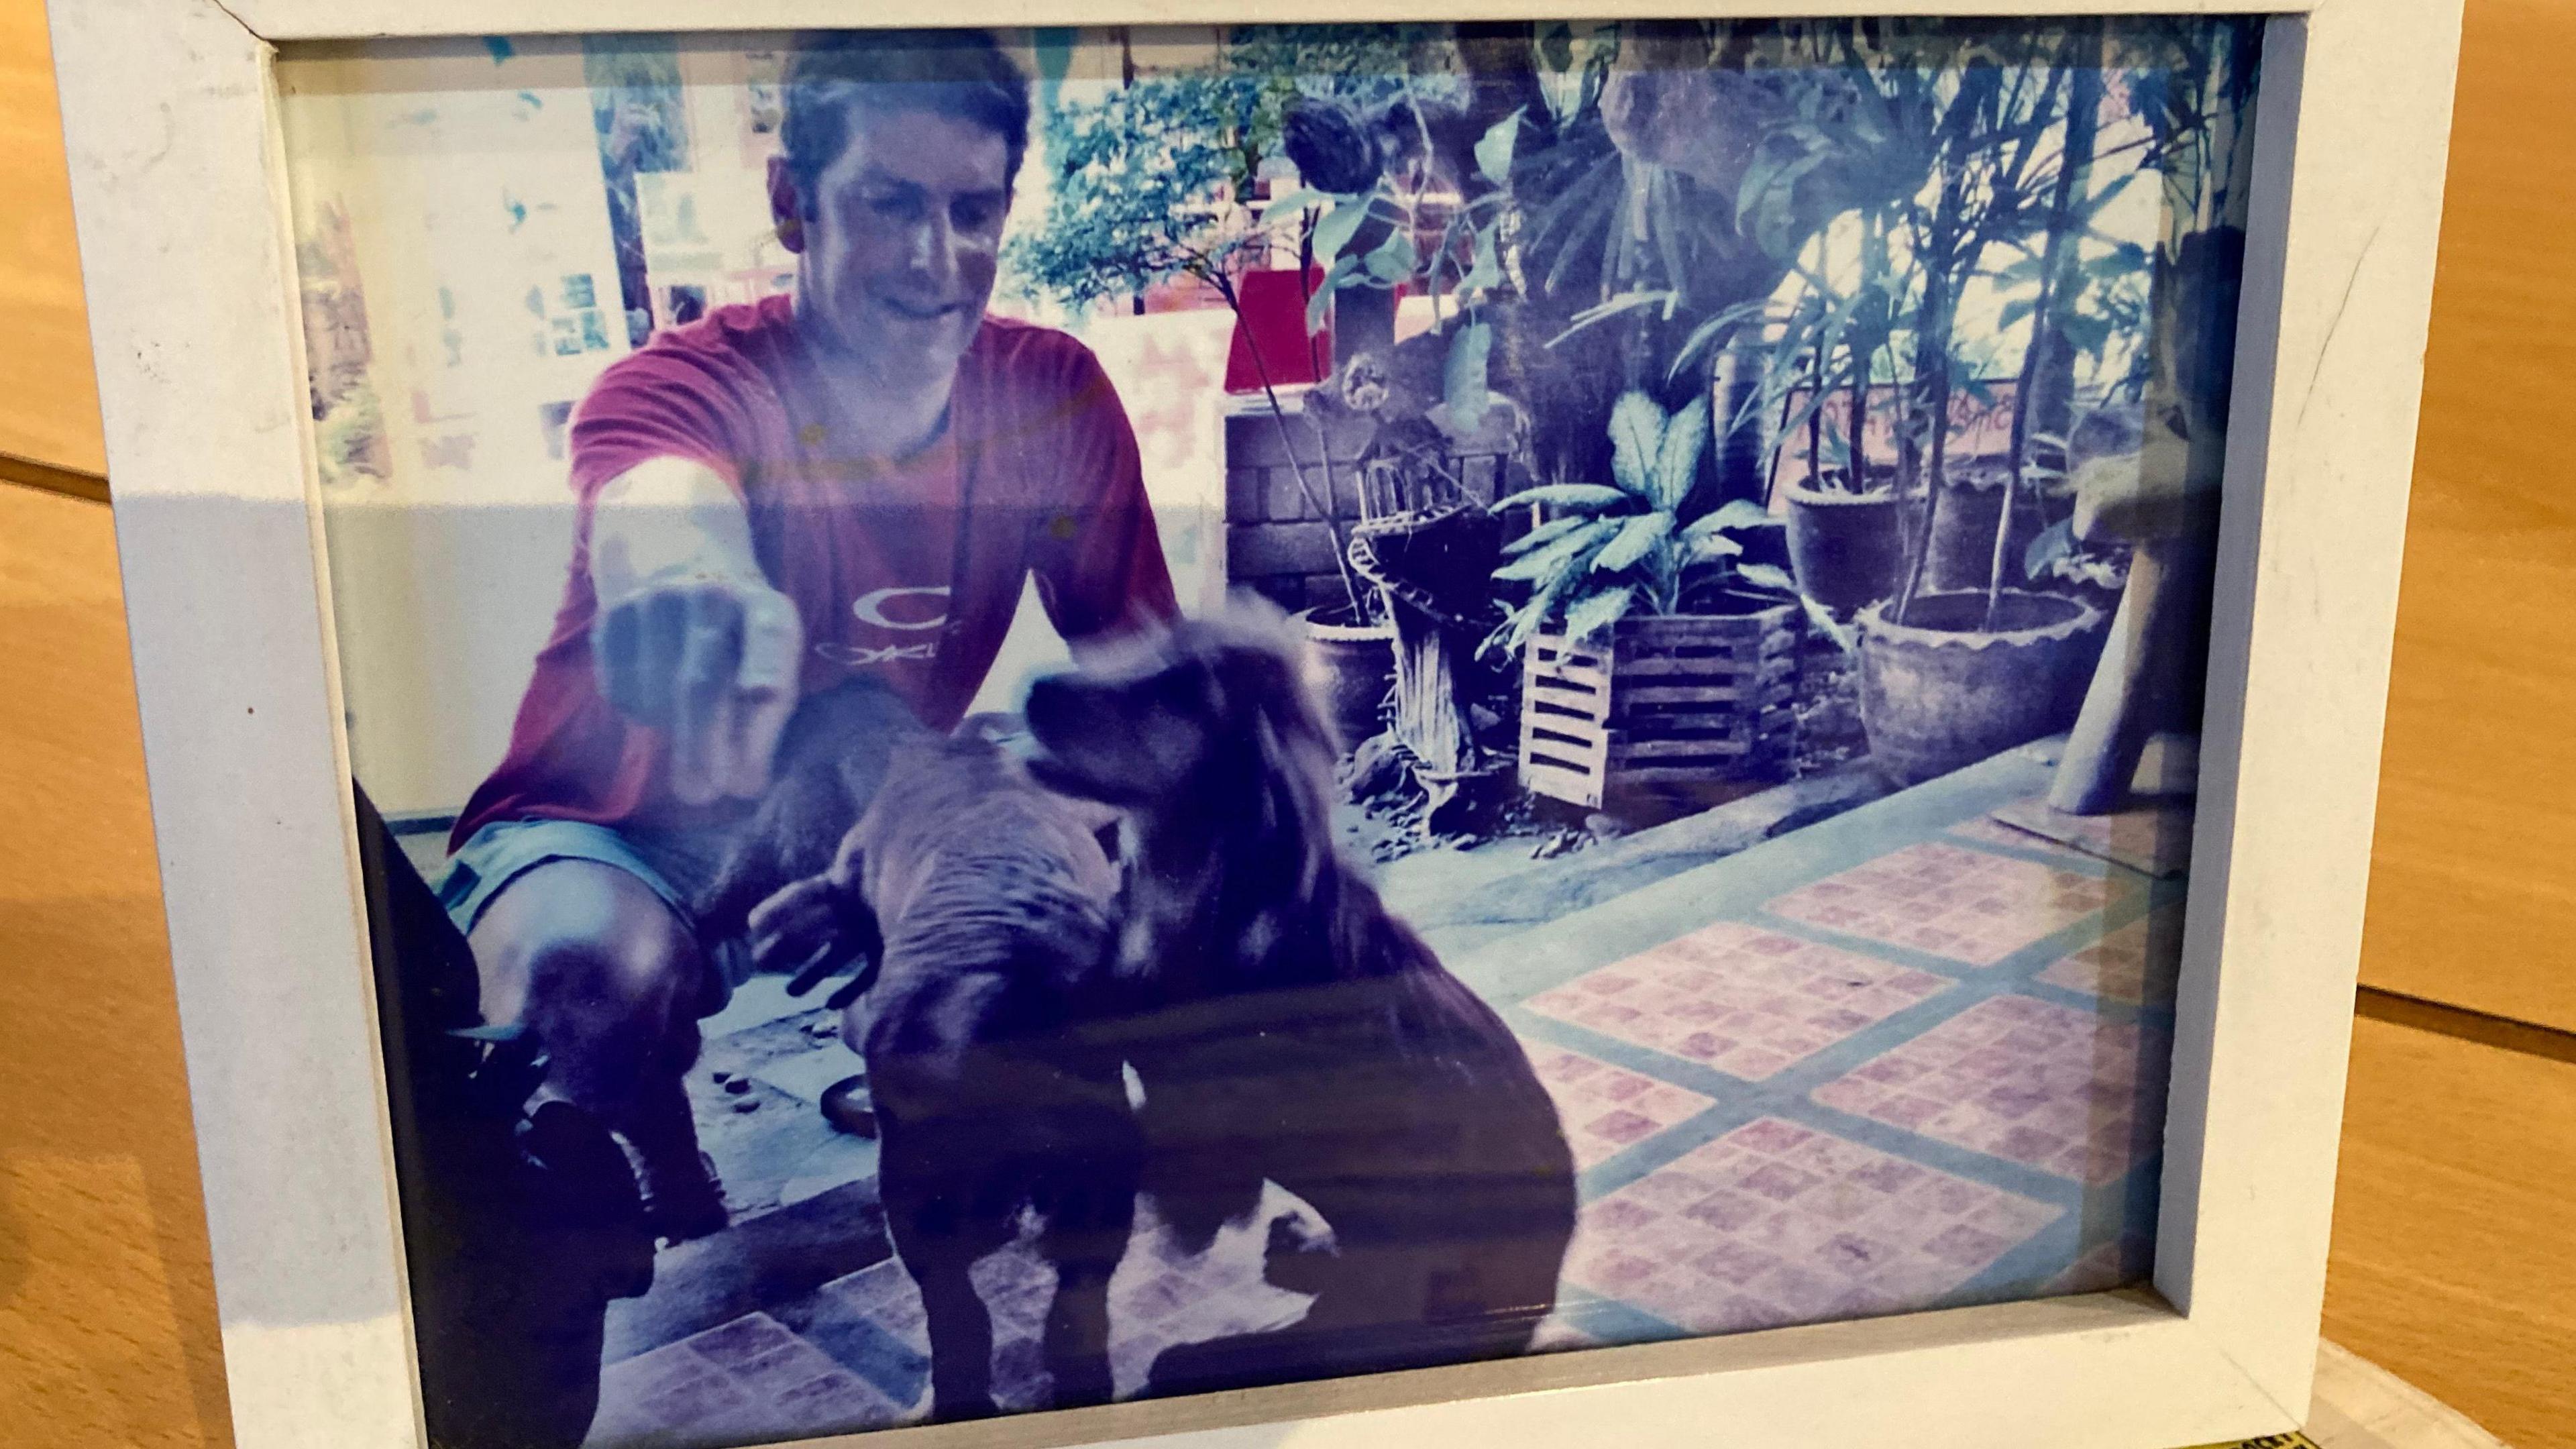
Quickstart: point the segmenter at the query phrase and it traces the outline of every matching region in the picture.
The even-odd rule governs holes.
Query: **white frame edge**
[[[1202,1449],[1300,1441],[1354,1449],[1429,1444],[1684,1446],[1721,1432],[1744,1449],[1824,1444],[2159,1449],[2288,1429],[2304,1417],[2313,1369],[2389,660],[2458,44],[2460,0],[2315,0],[2279,6],[2267,40],[2201,789],[2155,1282],[2161,1292],[2095,1295],[860,1436],[871,1449],[1172,1439]],[[153,804],[207,1203],[236,1435],[244,1449],[393,1449],[422,1441],[317,508],[270,59],[274,42],[407,35],[905,24],[1209,23],[1241,19],[1242,0],[899,0],[858,15],[842,0],[232,0],[50,0]],[[1416,0],[1405,19],[1619,14],[2016,14],[2242,11],[2210,0],[1643,0]],[[1268,7],[1286,20],[1389,18],[1382,0],[1290,0]]]

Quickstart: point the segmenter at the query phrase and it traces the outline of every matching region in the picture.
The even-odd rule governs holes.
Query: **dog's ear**
[[[1307,768],[1318,751],[1328,771],[1336,749],[1317,696],[1305,654],[1287,640],[1232,645],[1221,653],[1214,669],[1225,700],[1222,723],[1268,730],[1276,747],[1264,751],[1278,766]]]

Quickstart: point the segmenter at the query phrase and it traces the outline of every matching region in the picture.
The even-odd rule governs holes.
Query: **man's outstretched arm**
[[[670,742],[670,786],[675,797],[688,805],[758,795],[766,788],[771,757],[797,697],[803,630],[793,603],[770,584],[753,553],[747,512],[735,485],[703,463],[665,456],[643,462],[600,487],[592,520],[589,572],[598,607],[591,641],[602,692],[614,707],[639,723],[666,731]]]

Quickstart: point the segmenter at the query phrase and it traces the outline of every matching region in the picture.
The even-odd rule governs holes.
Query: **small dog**
[[[1329,811],[1332,754],[1326,725],[1301,675],[1301,656],[1278,621],[1241,613],[1187,623],[1117,659],[1038,681],[1027,700],[1039,779],[1125,811],[1128,860],[1116,970],[1128,1013],[1116,1030],[1144,1089],[1147,1189],[1188,1246],[1250,1212],[1268,1178],[1314,1205],[1331,1231],[1328,1246],[1273,1229],[1268,1279],[1318,1297],[1293,1328],[1171,1348],[1153,1363],[1150,1392],[1180,1393],[1521,1353],[1552,1306],[1577,1211],[1573,1162],[1555,1110],[1513,1034],[1335,853]]]
[[[711,950],[744,936],[752,910],[791,883],[820,875],[830,867],[837,848],[879,791],[894,753],[906,744],[939,738],[882,680],[864,674],[807,697],[799,703],[778,743],[769,788],[737,836],[714,877],[692,903],[698,934]]]
[[[1117,882],[1087,807],[1044,790],[972,720],[955,737],[901,746],[868,808],[823,871],[762,903],[749,918],[756,962],[807,965],[805,985],[856,955],[873,956],[848,996],[843,1039],[864,1054],[880,1133],[880,1190],[894,1249],[922,1292],[931,1347],[935,1416],[955,1420],[991,1415],[992,1322],[968,1275],[971,1264],[1015,1239],[1024,1209],[1042,1220],[1037,1246],[1058,1274],[1041,1345],[1058,1407],[1110,1399],[1107,1289],[1131,1231],[1142,1150],[1120,1060],[1087,1026],[1114,939],[1109,913]]]

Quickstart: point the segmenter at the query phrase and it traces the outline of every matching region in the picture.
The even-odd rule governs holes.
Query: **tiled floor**
[[[2108,904],[2116,886],[2106,878],[2074,868],[1940,841],[1913,845],[1797,889],[1770,903],[1769,910],[1780,918],[1977,967],[1989,966],[2043,938],[2092,916]]]
[[[1747,1080],[1763,1079],[1951,985],[1939,976],[1736,922],[1720,922],[1577,979],[1525,1002],[1526,1009],[1642,1047],[1681,1057]]]
[[[1633,1305],[1691,1333],[1732,1332],[1888,1312],[1939,1300],[2062,1214],[2064,1209],[1925,1167],[1813,1128],[1765,1116],[1587,1204],[1564,1277],[1576,1287]]]
[[[2141,1272],[2149,1252],[2182,886],[1996,822],[1989,813],[2045,790],[2042,764],[2007,756],[1473,951],[1449,964],[1511,1020],[1560,1110],[1580,1171],[1585,1205],[1559,1305],[1536,1347],[1556,1349],[2099,1289]],[[756,981],[716,1020],[691,1087],[738,1219],[722,1238],[668,1253],[653,1296],[618,1309],[594,1445],[705,1445],[903,1423],[927,1411],[928,1346],[911,1281],[886,1253],[873,1213],[873,1151],[822,1126],[812,1100],[855,1065],[821,1014]],[[1309,1210],[1276,1188],[1262,1210],[1196,1259],[1179,1254],[1146,1212],[1112,1289],[1113,1363],[1120,1393],[1132,1393],[1163,1346],[1294,1321],[1305,1301],[1259,1279],[1268,1220]],[[997,1316],[997,1395],[1011,1407],[1045,1402],[1036,1338],[1050,1271],[1024,1247],[979,1264],[978,1280]]]
[[[2154,1144],[2141,1119],[2162,1102],[2163,1064],[2170,1048],[2166,1035],[2132,1022],[2106,1022],[2091,1013],[2014,994],[1981,1002],[1811,1093],[1816,1103],[2098,1187],[2124,1175]]]

